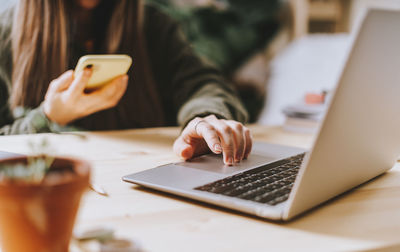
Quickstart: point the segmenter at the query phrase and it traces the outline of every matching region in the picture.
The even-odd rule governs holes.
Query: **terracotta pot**
[[[0,182],[0,243],[4,252],[67,252],[69,248],[69,244],[80,200],[82,195],[88,187],[89,183],[90,167],[88,163],[83,161],[65,158],[56,158],[52,166],[52,171],[63,171],[68,170],[74,172],[63,173],[51,172],[52,175],[46,176],[43,183],[38,185],[34,184],[6,182]],[[25,157],[0,160],[0,164],[8,163],[27,162]]]

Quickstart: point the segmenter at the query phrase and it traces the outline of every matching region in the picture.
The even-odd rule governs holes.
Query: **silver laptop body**
[[[213,155],[205,155],[190,161],[166,165],[123,177],[123,180],[147,187],[240,211],[268,219],[279,220],[287,220],[379,175],[390,169],[394,164],[400,152],[400,12],[377,10],[372,10],[368,14],[359,30],[340,80],[337,86],[316,139],[311,150],[305,155],[287,200],[275,205],[264,204],[249,200],[193,189],[203,185],[254,169],[303,152],[305,150],[283,146],[261,143],[255,143],[252,153],[248,159],[237,165],[231,167],[223,165],[221,157]]]

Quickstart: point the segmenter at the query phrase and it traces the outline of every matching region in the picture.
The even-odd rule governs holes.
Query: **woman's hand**
[[[49,119],[50,120],[61,125],[67,124],[75,120],[86,116],[96,112],[116,106],[126,90],[128,81],[128,76],[124,75],[116,78],[110,83],[99,89],[89,93],[85,93],[84,90],[93,71],[89,69],[84,69],[75,79],[72,70],[66,72],[56,79],[51,82],[47,91],[44,102],[44,112]]]
[[[214,153],[219,154],[223,153],[223,159],[225,164],[232,165],[239,162],[244,159],[246,159],[251,151],[252,145],[252,138],[249,129],[237,121],[219,119],[213,115],[211,115],[204,118],[196,118],[189,122],[189,123],[175,142],[174,145],[174,151],[185,160],[207,153],[211,150]]]

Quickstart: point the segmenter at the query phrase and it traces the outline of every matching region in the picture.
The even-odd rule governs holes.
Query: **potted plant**
[[[3,252],[43,252],[64,252],[68,251],[75,219],[81,197],[89,184],[90,167],[87,162],[70,158],[52,157],[46,154],[41,155],[13,157],[0,160],[0,242]]]

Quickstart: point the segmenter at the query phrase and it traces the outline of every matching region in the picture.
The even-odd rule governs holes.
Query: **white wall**
[[[350,18],[349,22],[351,30],[354,30],[359,25],[362,20],[365,11],[371,8],[389,9],[396,10],[400,10],[400,0],[353,0],[350,12]]]

